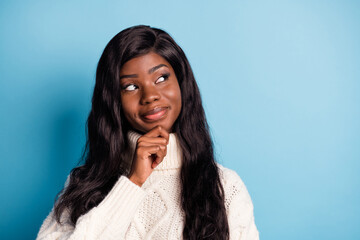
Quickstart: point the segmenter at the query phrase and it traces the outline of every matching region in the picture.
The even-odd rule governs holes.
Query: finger
[[[138,148],[137,151],[137,157],[141,159],[151,160],[153,162],[160,163],[166,155],[167,151],[166,150],[166,146],[162,145],[151,145],[153,146],[149,146]]]
[[[167,154],[159,155],[161,154],[157,155],[155,159],[152,163],[151,167],[154,168],[160,164],[164,159],[166,155]]]
[[[138,146],[138,150],[140,155],[144,157],[149,157],[149,155],[152,155],[153,159],[153,161],[158,161],[156,162],[160,163],[167,153],[167,147],[164,145],[146,145],[146,143],[141,143],[142,146]]]
[[[151,156],[152,155],[157,155],[158,152],[161,151],[161,147],[158,145],[154,145],[150,146],[145,146],[137,149],[137,153],[139,157],[140,156],[147,158]]]
[[[145,147],[156,146],[160,146],[165,148],[168,146],[164,144],[154,143],[145,142],[141,142],[137,144],[137,148]]]
[[[144,136],[140,137],[137,141],[138,145],[143,142],[148,143],[156,144],[167,145],[167,140],[163,137],[151,137]]]
[[[161,150],[163,151],[159,151],[155,156],[155,158],[152,163],[151,166],[153,169],[157,167],[164,159],[166,155],[166,150]]]
[[[169,138],[169,134],[164,128],[160,126],[157,126],[155,127],[143,136],[148,137],[162,137],[166,139],[168,143]]]
[[[166,155],[166,147],[161,145],[159,145],[160,149],[156,154],[156,157],[154,161],[159,164],[159,162],[160,164]]]
[[[152,163],[151,167],[154,168],[160,164],[161,164],[164,158],[159,158],[155,160],[152,162]]]
[[[151,167],[154,168],[163,161],[163,160],[166,155],[167,151],[165,146],[161,145],[155,146],[157,145],[152,145],[154,146],[145,147],[141,147],[143,148],[139,149],[139,154],[141,158],[146,159],[151,161]]]
[[[158,163],[160,163],[166,155],[166,147],[162,145],[153,145],[151,146],[150,146],[139,148],[139,154],[145,158],[148,157],[148,159],[151,155],[153,161],[155,161]]]

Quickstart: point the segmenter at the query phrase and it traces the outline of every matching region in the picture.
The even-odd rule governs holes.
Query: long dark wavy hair
[[[120,176],[127,174],[123,162],[125,162],[129,145],[127,133],[132,128],[126,120],[122,111],[120,92],[120,68],[131,59],[152,52],[157,53],[170,63],[173,68],[181,89],[182,107],[180,114],[173,127],[173,132],[177,135],[183,154],[183,160],[181,170],[181,200],[182,208],[185,214],[185,222],[183,232],[183,239],[229,239],[229,229],[224,201],[224,192],[219,175],[219,170],[214,160],[213,147],[203,107],[199,90],[189,63],[183,51],[167,33],[159,29],[141,25],[125,29],[116,35],[106,46],[97,66],[96,79],[92,101],[92,107],[87,120],[87,140],[83,156],[84,164],[73,169],[70,174],[68,185],[60,192],[59,197],[55,203],[55,211],[56,219],[60,223],[61,215],[65,209],[69,210],[71,222],[75,225],[78,218],[100,203],[110,191]]]

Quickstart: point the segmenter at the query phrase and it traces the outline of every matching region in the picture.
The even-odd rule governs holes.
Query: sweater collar
[[[162,162],[153,170],[155,171],[159,171],[166,170],[177,169],[181,168],[182,160],[182,151],[177,137],[175,133],[170,133],[169,136],[169,141],[167,145],[167,154],[164,158]],[[132,153],[136,152],[135,151],[137,141],[142,135],[134,131],[129,131],[128,136],[130,144],[130,148],[132,149]]]

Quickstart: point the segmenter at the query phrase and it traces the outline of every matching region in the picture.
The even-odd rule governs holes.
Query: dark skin
[[[176,76],[172,67],[164,58],[153,52],[151,52],[145,55],[131,59],[123,65],[120,72],[121,94],[121,100],[124,114],[127,120],[134,129],[144,135],[138,139],[133,163],[131,171],[128,177],[133,182],[139,186],[143,184],[152,172],[155,167],[160,164],[166,155],[167,145],[169,138],[169,134],[172,130],[173,126],[181,111],[181,91]]]

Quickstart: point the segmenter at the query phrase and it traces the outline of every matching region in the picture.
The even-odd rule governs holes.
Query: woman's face
[[[174,123],[180,114],[181,108],[181,93],[179,85],[172,66],[163,58],[154,52],[151,52],[145,55],[131,59],[122,66],[120,73],[121,95],[121,99],[123,111],[126,118],[133,128],[143,133],[147,132],[159,125],[171,133]]]

